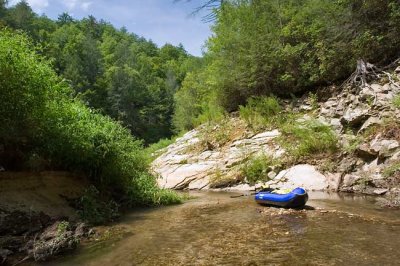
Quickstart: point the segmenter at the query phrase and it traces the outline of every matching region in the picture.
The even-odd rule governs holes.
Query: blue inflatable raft
[[[262,191],[258,192],[255,196],[255,201],[260,204],[265,205],[269,205],[287,208],[298,208],[303,207],[306,203],[308,199],[308,195],[306,191],[302,188],[296,188],[289,192],[290,193],[282,194],[275,193],[272,191]]]

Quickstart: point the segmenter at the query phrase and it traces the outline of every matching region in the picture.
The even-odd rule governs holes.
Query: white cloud
[[[62,3],[66,6],[69,11],[71,11],[71,10],[75,9],[76,6],[78,2],[78,0],[61,0]]]
[[[84,11],[88,11],[88,9],[89,9],[93,2],[83,2],[81,5],[81,7]]]
[[[84,2],[77,0],[61,0],[61,1],[66,8],[70,11],[78,9],[82,9],[84,11],[88,11],[88,10],[92,4],[92,2],[90,1],[82,1]]]
[[[49,1],[47,0],[27,0],[28,3],[35,12],[40,13],[44,11],[48,6],[49,5]],[[14,5],[21,1],[19,0],[11,0],[10,3],[12,5]]]

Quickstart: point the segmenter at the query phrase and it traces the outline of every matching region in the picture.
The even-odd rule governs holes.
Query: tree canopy
[[[53,59],[53,65],[58,74],[62,76],[71,86],[74,90],[74,96],[80,98],[89,106],[120,121],[137,137],[143,139],[149,144],[172,135],[173,96],[179,88],[188,71],[193,67],[189,65],[197,60],[185,51],[182,45],[178,46],[167,44],[159,48],[152,42],[133,34],[129,33],[124,29],[117,29],[108,23],[90,16],[81,20],[75,20],[67,13],[61,14],[56,21],[34,13],[27,3],[23,1],[10,8],[6,8],[3,0],[0,10],[0,25],[6,26],[13,29],[25,31],[35,43],[42,47],[41,54]]]
[[[216,21],[212,27],[213,33],[207,43],[206,65],[195,73],[189,74],[175,98],[176,106],[174,121],[177,128],[183,130],[193,127],[198,119],[214,105],[213,110],[223,109],[229,112],[237,110],[239,105],[244,105],[250,97],[273,94],[284,97],[305,92],[323,86],[339,82],[349,76],[355,68],[358,59],[378,65],[384,65],[400,57],[400,3],[396,0],[336,0],[332,1],[316,0],[227,0],[215,11]],[[194,103],[189,106],[187,102]]]

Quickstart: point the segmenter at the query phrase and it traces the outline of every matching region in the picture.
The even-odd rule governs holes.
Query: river
[[[400,265],[400,211],[383,209],[374,204],[376,198],[370,197],[320,193],[311,193],[308,203],[308,210],[295,211],[258,206],[251,196],[235,198],[231,198],[229,193],[215,192],[193,192],[194,198],[182,205],[158,208],[134,210],[123,217],[116,226],[124,232],[117,237],[111,237],[107,240],[99,240],[85,245],[75,253],[51,262],[45,265],[198,265]]]

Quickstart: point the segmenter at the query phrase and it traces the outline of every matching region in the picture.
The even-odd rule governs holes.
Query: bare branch
[[[221,7],[225,0],[205,0],[204,3],[194,9],[192,13],[189,15],[193,16],[197,15],[199,13],[203,10],[207,10],[209,13],[203,16],[202,19],[203,22],[208,23],[214,21],[216,18],[216,11]],[[174,0],[174,3],[185,1],[186,2],[190,2],[193,0]]]

